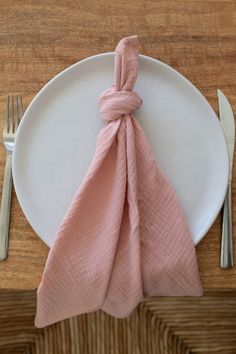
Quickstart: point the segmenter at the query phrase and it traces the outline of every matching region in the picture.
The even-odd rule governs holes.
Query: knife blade
[[[228,147],[229,152],[230,166],[230,172],[229,179],[231,182],[232,178],[233,156],[234,156],[235,134],[235,125],[234,116],[231,105],[226,97],[223,93],[223,92],[218,89],[217,91],[218,95],[219,105],[219,112],[221,125],[223,129],[226,139]]]
[[[222,228],[221,249],[221,258],[220,262],[221,268],[229,268],[233,267],[233,246],[232,223],[231,186],[232,177],[233,163],[235,140],[235,125],[234,116],[231,105],[226,97],[221,90],[217,90],[219,105],[219,112],[221,125],[226,139],[229,153],[230,166],[229,177],[229,182],[227,191],[224,203],[223,216]]]

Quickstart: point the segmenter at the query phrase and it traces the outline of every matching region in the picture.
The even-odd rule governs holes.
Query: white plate
[[[65,213],[76,190],[84,177],[93,156],[99,132],[105,123],[101,120],[98,110],[98,98],[101,92],[113,83],[113,53],[106,53],[88,58],[71,66],[51,80],[37,95],[28,108],[18,130],[13,157],[13,176],[18,199],[27,219],[41,239],[51,247],[57,229]],[[157,162],[167,175],[176,191],[184,211],[195,245],[199,242],[212,224],[222,205],[227,185],[229,166],[226,142],[216,115],[204,97],[191,83],[175,70],[152,58],[140,55],[138,77],[135,88],[143,100],[143,106],[134,114],[140,122],[152,146]]]

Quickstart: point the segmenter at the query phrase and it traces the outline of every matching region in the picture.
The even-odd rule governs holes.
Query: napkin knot
[[[107,121],[113,121],[120,118],[125,115],[127,115],[138,109],[142,105],[142,100],[139,96],[135,91],[116,91],[114,86],[113,86],[102,93],[99,99],[99,107],[100,113],[103,119]]]

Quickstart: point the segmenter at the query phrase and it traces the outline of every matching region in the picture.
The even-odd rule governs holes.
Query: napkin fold
[[[138,61],[138,36],[121,39],[115,51],[115,84],[101,95],[99,102],[101,117],[109,122],[99,135],[95,155],[86,176],[73,199],[57,233],[54,243],[50,249],[42,279],[37,294],[37,311],[35,321],[36,327],[43,327],[76,315],[101,309],[114,316],[120,318],[128,316],[138,304],[146,297],[154,295],[167,296],[202,296],[202,289],[199,276],[194,245],[180,205],[172,187],[156,163],[148,142],[140,125],[131,113],[141,106],[142,100],[133,89],[136,80]]]

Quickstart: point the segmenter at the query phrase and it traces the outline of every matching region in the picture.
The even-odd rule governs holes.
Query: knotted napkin
[[[146,297],[154,295],[179,296],[200,296],[202,292],[194,245],[180,205],[173,189],[168,181],[156,164],[148,142],[140,125],[131,113],[140,107],[142,100],[133,89],[136,80],[138,61],[138,36],[121,39],[115,51],[115,85],[102,94],[99,101],[101,115],[108,123],[99,135],[95,154],[89,169],[72,202],[61,224],[49,253],[42,279],[37,294],[37,312],[35,322],[36,327],[42,327],[73,316],[101,309],[114,316],[120,318],[128,316],[138,304]]]

